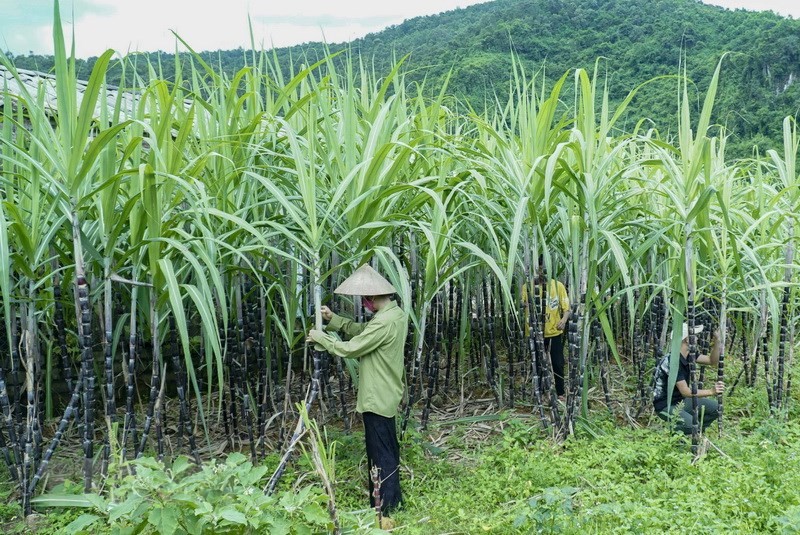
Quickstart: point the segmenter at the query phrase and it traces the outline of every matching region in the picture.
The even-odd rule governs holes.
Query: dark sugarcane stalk
[[[596,320],[593,325],[594,331],[594,338],[597,342],[598,346],[598,360],[601,384],[604,396],[605,403],[609,411],[613,413],[612,403],[610,391],[609,378],[608,344],[605,340],[605,336],[602,331],[600,321]]]
[[[69,424],[73,418],[77,418],[80,399],[81,389],[83,385],[82,372],[79,373],[78,380],[74,384],[70,400],[65,409],[54,436],[49,445],[44,455],[36,473],[32,479],[27,489],[28,496],[32,497],[39,482],[43,477],[49,465],[49,463],[55,451],[58,447]],[[30,500],[28,499],[26,503],[28,510],[25,515],[30,514]]]
[[[256,397],[258,404],[257,418],[258,440],[261,446],[261,453],[262,457],[266,457],[266,425],[267,403],[270,394],[269,375],[269,371],[266,360],[266,338],[265,334],[266,326],[266,296],[263,286],[259,284],[258,289],[259,294],[258,307],[259,314],[255,332],[256,346],[256,354],[258,373],[258,388]]]
[[[513,409],[515,405],[515,361],[518,357],[517,352],[519,345],[519,341],[517,338],[518,331],[512,327],[515,325],[513,314],[509,313],[506,319],[506,336],[505,338],[507,351],[508,379],[509,398],[508,399],[509,407]]]
[[[785,399],[790,400],[791,398],[792,375],[793,365],[794,348],[796,347],[795,342],[795,327],[796,321],[788,321],[788,330],[789,328],[787,345],[788,349],[788,360],[786,365],[787,373]]]
[[[788,332],[789,301],[790,299],[791,287],[788,285],[784,287],[781,307],[779,347],[777,357],[777,373],[775,374],[774,399],[774,408],[778,411],[782,410],[784,405],[784,388],[785,366],[787,350]]]
[[[768,305],[766,295],[766,289],[762,289],[760,299],[760,320],[758,332],[761,334],[754,342],[754,346],[758,347],[760,352],[756,354],[756,359],[760,356],[764,361],[765,385],[768,397],[768,403],[771,408],[772,404],[772,394],[769,370],[769,355],[768,340],[769,334]],[[757,378],[757,368],[753,370],[752,384],[755,385]],[[754,368],[757,364],[757,360],[754,363]]]
[[[293,435],[275,471],[272,475],[265,490],[266,494],[272,494],[284,472],[294,450],[301,437],[305,434],[305,426],[301,410],[301,415],[298,419]],[[318,252],[313,259],[313,275],[315,326],[316,330],[322,330],[323,326],[321,307],[322,299],[322,292],[320,268],[321,263]],[[320,391],[320,380],[322,351],[313,350],[314,367],[311,388],[304,403],[306,411],[310,410]]]
[[[579,316],[580,312],[577,306],[574,306],[569,320],[567,324],[567,340],[569,360],[568,386],[567,391],[565,424],[565,433],[574,434],[575,409],[580,395],[581,380],[579,371],[580,363],[580,353]]]
[[[92,342],[91,309],[89,303],[89,289],[87,281],[83,275],[76,275],[76,289],[78,305],[80,312],[80,333],[82,360],[82,366],[83,384],[82,388],[84,417],[83,441],[84,463],[83,469],[84,479],[84,493],[90,493],[92,488],[94,437],[94,395],[95,381]]]
[[[174,316],[170,314],[169,319],[169,327],[171,334],[172,363],[175,370],[176,382],[176,386],[179,402],[179,412],[178,435],[178,450],[180,450],[182,445],[183,436],[185,433],[188,439],[190,453],[197,465],[201,464],[196,442],[192,428],[186,396],[186,375],[180,353],[180,348],[178,342]]]
[[[238,336],[236,336],[236,327],[231,324],[226,335],[229,345],[229,350],[226,354],[225,363],[227,369],[228,387],[228,406],[231,425],[231,431],[230,438],[231,446],[235,448],[235,442],[239,437],[239,426],[236,393],[236,374],[234,373],[235,363],[235,355],[239,354]]]
[[[479,342],[477,333],[479,329],[474,313],[470,311],[469,326],[469,345],[470,371],[466,372],[471,374],[471,371],[476,369],[479,367],[480,363],[478,355],[479,352],[478,347]],[[470,305],[472,300],[470,297]]]
[[[11,454],[5,435],[1,427],[0,429],[0,452],[2,452],[3,457],[7,468],[8,468],[11,481],[17,481],[18,476],[16,470],[16,466]]]
[[[256,354],[255,322],[254,318],[253,307],[249,306],[247,296],[251,295],[251,284],[245,287],[246,291],[242,304],[244,308],[246,320],[247,319],[243,345],[244,351],[244,368],[242,404],[242,413],[247,433],[249,446],[251,454],[251,462],[257,463],[258,459],[256,447],[256,436],[255,425],[251,408],[251,388],[249,380],[251,373],[251,368],[250,363]]]
[[[161,378],[161,383],[154,409],[154,420],[155,426],[157,459],[162,462],[165,456],[164,433],[164,429],[166,426],[166,420],[164,408],[164,397],[166,386],[166,363],[162,369]]]
[[[30,301],[22,305],[21,311],[24,357],[26,401],[27,401],[24,451],[23,456],[22,485],[23,495],[22,502],[24,511],[30,511],[30,496],[27,491],[31,479],[37,468],[34,450],[34,441],[35,427],[38,423],[38,400],[36,384],[36,373],[38,346],[34,305],[35,301],[35,292],[32,281],[29,285],[29,293]]]
[[[104,331],[103,345],[104,349],[105,387],[105,412],[107,432],[105,438],[102,452],[101,473],[102,478],[106,476],[110,454],[110,435],[116,421],[116,409],[114,387],[113,354],[113,328],[112,305],[111,264],[108,256],[104,262],[105,279],[104,290],[104,311],[103,315]]]
[[[518,302],[515,301],[512,306],[518,307],[519,312],[519,316],[513,319],[510,327],[516,329],[516,340],[517,348],[516,350],[518,359],[517,366],[517,373],[520,377],[520,383],[519,400],[523,402],[527,400],[527,385],[533,381],[530,367],[528,365],[530,357],[529,348],[529,336],[527,336],[528,326],[527,316],[525,316],[527,309],[527,302],[523,303],[521,297]],[[530,399],[533,404],[534,397],[532,389]],[[515,287],[521,287],[518,283]]]
[[[487,365],[489,383],[499,407],[502,402],[502,397],[499,391],[497,379],[496,375],[499,368],[496,347],[493,303],[491,299],[489,289],[485,277],[482,277],[482,288],[486,326],[489,348],[489,353]]]
[[[658,329],[660,325],[660,317],[661,297],[661,293],[655,293],[652,300],[650,308],[650,317],[651,319],[647,334],[649,342],[648,347],[649,350],[648,355],[651,363],[655,363],[654,366],[658,366],[659,354],[659,342]],[[650,400],[650,395],[648,395],[648,403]]]
[[[544,343],[543,338],[538,336],[541,332],[541,326],[539,325],[534,296],[535,288],[533,284],[533,280],[526,275],[526,279],[529,281],[527,295],[522,304],[523,310],[523,318],[528,318],[528,331],[526,336],[528,343],[528,351],[530,358],[532,378],[532,392],[538,409],[543,430],[547,430],[550,424],[545,413],[543,400],[545,389],[543,384],[546,380],[539,377],[539,371],[544,369],[542,361],[547,359],[544,349]]]
[[[450,378],[452,366],[452,361],[454,353],[453,343],[454,333],[455,299],[454,301],[455,281],[449,282],[449,298],[447,299],[446,314],[446,320],[447,330],[445,352],[446,356],[444,388],[446,394],[449,390]]]
[[[62,370],[62,376],[66,384],[69,391],[73,390],[72,368],[70,362],[70,358],[66,340],[66,329],[63,309],[63,305],[61,301],[61,295],[60,280],[56,274],[53,281],[54,303],[54,320],[56,331],[56,338],[61,358]]]
[[[467,319],[466,304],[463,299],[463,289],[461,283],[459,282],[456,292],[456,309],[454,310],[453,327],[455,331],[456,325],[455,320],[458,319],[458,331],[460,334],[462,322]],[[458,338],[458,351],[454,358],[455,361],[454,366],[455,367],[454,372],[455,383],[458,384],[461,376],[461,370],[460,365],[464,358],[463,352],[464,350],[464,341],[460,335]],[[463,330],[467,330],[465,326]]]
[[[696,362],[698,355],[697,337],[694,331],[696,323],[695,298],[695,288],[692,268],[693,240],[690,229],[686,243],[686,271],[688,296],[687,303],[687,320],[689,332],[688,349],[688,357],[692,403],[692,454],[696,456],[698,452],[700,435],[697,398],[698,382]]]
[[[727,288],[724,284],[720,296],[720,322],[719,329],[720,333],[719,344],[719,358],[716,382],[724,382],[724,368],[726,352],[727,328]],[[718,410],[718,428],[720,435],[723,431],[723,404],[724,398],[722,394],[717,394]]]
[[[12,481],[18,481],[22,472],[22,457],[21,443],[17,434],[8,393],[4,369],[0,365],[0,409],[2,413],[4,425],[9,437],[10,446],[13,453],[13,462],[8,465],[10,477]]]
[[[351,423],[348,414],[346,399],[346,393],[347,385],[344,371],[343,358],[336,356],[330,356],[335,359],[335,370],[339,387],[339,397],[340,413],[344,426],[345,432],[350,432],[351,428]],[[328,286],[327,295],[330,296],[332,304],[335,302],[334,284],[335,280],[333,276],[328,276]],[[334,250],[331,254],[330,264],[332,272],[334,266],[339,265],[339,256]],[[397,258],[402,258],[402,234],[400,237],[400,254]]]
[[[322,352],[321,371],[321,377],[322,385],[321,383],[322,392],[324,392],[328,402],[334,405],[338,402],[337,398],[334,396],[330,379],[331,371],[331,358],[330,354],[326,352]],[[321,402],[320,406],[321,408],[325,405]]]
[[[11,402],[12,417],[13,416],[16,434],[21,440],[24,435],[22,416],[22,409],[20,405],[21,395],[20,363],[22,362],[19,350],[20,350],[21,342],[18,331],[19,327],[18,319],[16,315],[12,315],[11,324],[11,337],[10,365],[9,369],[11,378],[8,389]],[[20,457],[18,462],[22,463],[22,457]]]
[[[700,317],[700,323],[703,328],[703,335],[698,338],[698,355],[705,354],[709,354],[711,341],[711,317],[709,309],[710,303],[710,298],[705,298]],[[702,389],[705,384],[705,367],[701,367],[699,371],[698,380],[698,388]]]
[[[123,437],[122,442],[121,457],[123,461],[127,460],[127,451],[128,437],[130,434],[131,442],[135,453],[138,444],[137,427],[134,402],[135,392],[135,387],[136,359],[138,351],[137,336],[137,306],[138,288],[134,285],[131,290],[131,296],[127,361],[126,394],[126,412],[123,427]]]
[[[632,355],[637,375],[638,407],[636,414],[637,418],[648,404],[648,395],[645,383],[645,373],[647,365],[644,343],[644,326],[642,325],[641,316],[637,314],[634,323],[632,335],[633,340]],[[640,294],[637,288],[634,292],[634,301],[638,305]]]
[[[745,385],[749,386],[750,376],[752,364],[747,346],[747,337],[743,327],[744,323],[744,314],[741,312],[735,314],[736,319],[733,324],[734,328],[730,343],[730,352],[732,353],[738,342],[741,342],[741,353],[743,366],[738,377],[745,377]]]
[[[336,373],[339,386],[339,401],[341,412],[341,417],[343,421],[345,431],[349,432],[351,428],[350,420],[348,414],[346,400],[346,383],[342,358],[336,356]]]
[[[432,350],[434,329],[428,329],[425,334],[424,345],[425,350],[424,353],[424,361],[422,367],[422,371],[420,391],[422,392],[423,388],[422,384],[424,384],[426,378],[430,378],[433,374],[432,367]],[[431,311],[434,323],[436,321],[435,314],[435,306],[433,305]]]
[[[287,419],[290,415],[294,414],[292,410],[291,393],[290,387],[294,379],[293,364],[293,354],[289,349],[286,340],[281,339],[280,341],[283,354],[286,358],[287,364],[285,368],[283,405],[281,426],[279,432],[279,441],[282,445],[286,439]]]
[[[442,300],[438,292],[434,297],[433,309],[434,323],[433,342],[429,348],[429,352],[432,353],[432,369],[429,375],[426,401],[421,420],[421,429],[426,430],[428,422],[436,383],[438,374],[442,339],[442,323],[443,311]]]
[[[84,416],[83,421],[83,440],[84,464],[83,468],[84,482],[84,493],[90,493],[92,488],[93,462],[94,420],[94,396],[95,380],[92,341],[91,310],[89,299],[89,288],[85,273],[82,250],[80,226],[77,214],[77,208],[73,199],[71,217],[73,245],[75,264],[75,297],[78,328],[78,337],[80,344],[83,383],[82,387]]]
[[[732,396],[739,382],[743,376],[746,376],[744,368],[741,368],[730,389],[728,389],[728,396]]]
[[[270,337],[269,371],[270,377],[270,393],[269,398],[274,411],[277,412],[278,407],[275,396],[280,394],[280,350],[284,344],[280,336],[274,323],[274,319],[270,319],[269,333]],[[280,310],[283,304],[279,303],[276,312],[275,310],[276,317],[280,317]],[[291,375],[291,366],[287,366],[285,370],[285,376]],[[275,303],[271,301],[271,306],[275,309]],[[288,356],[288,351],[283,354]]]
[[[251,456],[251,462],[255,464],[258,460],[256,446],[256,440],[254,432],[254,424],[251,410],[250,409],[250,395],[244,392],[242,406],[244,419],[247,426],[248,437]],[[197,460],[198,464],[200,464],[199,457],[198,455]]]
[[[152,350],[152,365],[150,387],[149,400],[147,408],[140,441],[135,451],[134,457],[138,459],[142,456],[146,446],[147,440],[154,418],[156,405],[159,395],[159,387],[161,382],[160,345],[158,331],[158,325],[159,319],[156,307],[155,294],[152,288],[149,290],[150,303]],[[230,433],[226,431],[226,436],[230,436]]]
[[[787,350],[789,310],[789,304],[791,295],[793,268],[795,241],[791,240],[787,244],[784,265],[786,266],[784,272],[784,286],[780,317],[780,338],[777,359],[777,371],[775,381],[776,385],[775,392],[775,406],[776,410],[782,410],[784,407],[784,389],[785,365]],[[794,221],[790,218],[787,223],[787,236],[794,236]]]
[[[178,340],[178,331],[175,327],[175,317],[170,313],[167,323],[169,331],[169,352],[172,357],[172,367],[174,368],[175,380],[175,384],[178,394],[178,400],[182,399],[184,393],[184,388],[180,373],[181,349]],[[178,408],[178,425],[177,429],[178,433],[177,441],[179,452],[183,447],[183,432],[185,423],[183,407]]]
[[[549,398],[551,413],[551,419],[554,429],[562,429],[562,420],[554,378],[554,373],[550,356],[546,348],[544,337],[543,327],[546,320],[545,303],[545,288],[539,287],[534,296],[534,304],[533,309],[537,312],[531,315],[534,320],[533,331],[536,341],[536,346],[538,350],[537,359],[540,364],[542,375],[541,388],[542,386],[542,395]]]
[[[496,397],[496,390],[493,386],[490,367],[491,363],[486,354],[487,335],[486,330],[486,323],[484,303],[484,295],[482,289],[483,279],[477,289],[477,294],[475,298],[476,302],[476,328],[478,336],[478,343],[476,347],[477,351],[477,363],[484,372],[488,383]]]
[[[420,327],[418,335],[416,350],[413,367],[412,378],[410,387],[408,400],[404,414],[403,421],[401,427],[402,433],[405,433],[412,407],[416,401],[418,377],[420,381],[422,380],[419,376],[421,371],[422,355],[424,349],[424,345],[426,325],[429,307],[429,303],[426,299],[422,304],[422,311],[420,317]]]
[[[752,356],[750,369],[746,377],[746,384],[750,387],[755,386],[755,382],[757,377],[757,373],[759,364],[758,360],[759,354],[759,336],[754,329],[754,337],[752,345]],[[750,353],[747,349],[746,344],[746,335],[742,336],[744,351]]]

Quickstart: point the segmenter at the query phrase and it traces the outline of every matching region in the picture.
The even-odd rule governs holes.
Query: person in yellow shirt
[[[536,294],[539,297],[544,288],[543,304],[545,316],[545,322],[543,327],[545,344],[545,348],[550,356],[554,375],[557,394],[561,398],[565,395],[564,372],[565,365],[564,348],[564,333],[571,313],[569,297],[566,288],[561,282],[554,279],[547,279],[543,258],[539,258],[538,278],[534,281]],[[523,299],[527,299],[527,289],[523,286]]]

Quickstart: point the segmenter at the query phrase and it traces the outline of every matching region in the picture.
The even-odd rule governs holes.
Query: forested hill
[[[698,102],[721,55],[727,51],[714,121],[727,126],[732,135],[730,144],[738,155],[746,155],[754,143],[765,149],[777,145],[783,116],[796,114],[800,108],[800,21],[765,12],[730,11],[693,0],[498,0],[436,15],[415,18],[344,45],[331,45],[331,52],[349,46],[375,65],[377,72],[387,72],[392,59],[411,53],[405,64],[408,81],[426,80],[426,87],[437,88],[445,75],[451,73],[450,92],[468,99],[476,109],[507,91],[514,49],[531,73],[544,67],[548,79],[553,80],[571,68],[582,67],[592,70],[598,57],[606,58],[599,64],[604,76],[607,72],[612,99],[617,102],[640,83],[657,76],[678,74],[682,49],[687,55],[687,74],[694,83],[694,97]],[[651,118],[662,132],[673,128],[677,98],[675,78],[648,85],[637,97],[626,124],[630,128],[640,116]],[[323,47],[318,43],[277,50],[285,66],[291,60],[305,63],[320,56]],[[246,56],[241,49],[203,53],[206,58],[230,72],[240,69]],[[15,60],[18,67],[47,71],[52,62],[41,56],[19,56]],[[171,65],[168,54],[160,60],[167,78]]]

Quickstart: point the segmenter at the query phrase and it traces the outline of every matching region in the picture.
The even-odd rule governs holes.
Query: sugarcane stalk
[[[147,442],[148,436],[153,422],[157,402],[159,395],[159,386],[161,382],[160,345],[158,330],[159,316],[156,306],[155,291],[151,288],[149,292],[150,304],[150,311],[152,347],[152,364],[150,386],[149,400],[143,425],[140,441],[135,451],[134,457],[138,459],[143,455]],[[231,436],[227,432],[225,436]]]
[[[421,381],[420,375],[427,319],[429,308],[429,303],[426,299],[422,304],[422,309],[420,317],[419,329],[415,354],[411,383],[409,390],[409,395],[407,404],[405,409],[401,428],[401,432],[405,434],[412,407],[416,401],[418,379]]]
[[[450,378],[452,366],[452,361],[454,353],[453,343],[454,333],[454,317],[458,308],[455,304],[454,294],[456,285],[454,280],[449,283],[449,297],[447,301],[446,314],[447,329],[446,346],[446,358],[444,388],[445,393],[449,391]]]
[[[720,297],[719,335],[719,359],[716,382],[724,382],[724,368],[726,352],[727,330],[727,285],[723,284]],[[718,411],[718,428],[720,435],[723,431],[723,406],[724,397],[722,393],[717,393]]]
[[[172,337],[172,362],[175,369],[176,386],[179,402],[178,443],[179,451],[184,433],[186,434],[188,441],[190,454],[197,465],[201,464],[193,431],[190,424],[190,419],[188,405],[186,397],[186,375],[180,354],[174,316],[170,314],[169,319],[169,326]]]
[[[275,471],[272,475],[265,490],[266,494],[272,494],[284,472],[291,456],[297,444],[305,432],[305,425],[301,414],[298,420],[293,434],[284,454]],[[320,258],[318,252],[314,258],[314,269],[313,274],[315,325],[316,330],[322,330],[323,326],[321,307],[322,299],[322,292],[320,270]],[[314,369],[311,388],[307,396],[304,406],[309,411],[320,390],[320,379],[321,351],[313,350],[314,356]]]
[[[28,515],[31,509],[30,500],[32,496],[27,492],[28,486],[37,468],[36,463],[36,457],[34,453],[34,438],[38,421],[38,402],[36,383],[36,369],[38,362],[38,339],[36,331],[36,323],[34,306],[35,300],[35,290],[32,280],[28,287],[30,301],[23,306],[21,315],[24,321],[22,326],[25,358],[25,379],[27,406],[27,412],[25,432],[25,441],[22,477],[23,501],[23,509]]]
[[[546,370],[544,362],[547,358],[544,348],[544,343],[538,318],[535,304],[533,279],[526,277],[528,281],[527,299],[523,300],[523,317],[528,317],[528,332],[527,336],[531,367],[533,393],[539,413],[543,430],[547,430],[550,424],[546,417],[543,398],[545,392],[551,393],[549,386],[545,388],[546,379],[539,376],[539,370]]]
[[[489,383],[497,403],[499,407],[502,401],[498,388],[496,375],[499,367],[496,350],[494,318],[494,310],[490,298],[488,286],[485,278],[482,278],[481,282],[483,297],[486,327],[488,337],[489,351],[487,366]]]
[[[43,477],[49,465],[50,460],[61,441],[71,420],[77,417],[80,398],[80,393],[83,383],[82,371],[81,371],[73,387],[70,400],[67,405],[54,435],[44,455],[37,471],[30,483],[27,490],[28,496],[33,496],[38,483]],[[28,499],[27,505],[30,509],[30,502]],[[27,514],[31,514],[29,510]]]
[[[135,453],[138,444],[137,429],[134,401],[137,346],[137,337],[136,333],[137,325],[137,306],[138,288],[134,285],[131,289],[131,300],[130,309],[127,363],[126,392],[126,411],[123,426],[123,433],[121,453],[121,458],[123,461],[127,459],[127,451],[128,437],[130,434],[131,442]]]
[[[105,379],[105,412],[107,432],[104,441],[101,468],[101,474],[103,478],[106,474],[110,455],[110,442],[109,438],[116,421],[116,409],[114,387],[113,356],[113,329],[112,306],[111,259],[106,256],[104,263],[105,282],[104,287],[104,337],[103,341],[104,351]]]
[[[62,375],[69,391],[73,390],[72,370],[66,339],[66,331],[63,308],[61,300],[61,290],[59,277],[55,274],[53,283],[54,303],[54,321],[56,329],[56,336],[62,364]]]
[[[429,374],[426,401],[421,420],[421,427],[423,430],[427,428],[428,421],[431,410],[432,399],[434,394],[434,390],[438,373],[442,338],[441,327],[443,311],[440,295],[438,292],[434,297],[434,302],[433,306],[434,314],[434,333],[433,335],[434,341],[429,350],[432,354],[431,361],[432,359],[431,371]]]
[[[0,365],[0,410],[2,411],[3,421],[9,437],[9,441],[13,455],[13,462],[8,465],[11,481],[18,481],[22,472],[22,458],[21,443],[16,432],[16,427],[13,418],[12,410],[8,394],[7,386],[4,369]]]
[[[695,332],[695,289],[693,273],[693,239],[691,229],[688,229],[685,247],[686,275],[688,296],[687,303],[687,320],[689,332],[689,348],[688,359],[690,375],[692,407],[692,453],[696,456],[698,452],[700,434],[699,425],[697,395],[698,387],[696,360],[698,355],[697,338]]]
[[[381,485],[381,480],[378,465],[373,465],[370,469],[370,478],[373,486],[372,495],[372,499],[376,515],[376,527],[380,529],[382,522],[382,501],[380,493]]]

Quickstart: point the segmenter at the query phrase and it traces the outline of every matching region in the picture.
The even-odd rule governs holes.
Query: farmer
[[[402,503],[399,468],[400,464],[395,418],[404,390],[404,346],[408,329],[408,316],[398,305],[395,288],[369,265],[363,265],[333,291],[338,294],[362,296],[364,306],[375,315],[368,323],[357,323],[333,313],[326,305],[321,307],[322,316],[328,323],[326,331],[341,331],[351,338],[346,342],[319,330],[310,330],[306,341],[318,343],[329,353],[340,357],[360,359],[357,401],[357,411],[363,414],[368,468],[377,467],[379,471],[381,508],[382,514],[388,514]],[[370,477],[370,499],[372,503],[373,485]]]
[[[550,356],[554,375],[557,394],[562,401],[565,394],[564,373],[565,364],[564,351],[564,332],[571,313],[569,297],[564,285],[559,281],[547,278],[544,258],[540,255],[538,263],[538,275],[534,285],[539,296],[544,288],[544,294],[545,322],[543,327],[545,346]],[[523,285],[523,300],[527,301],[527,286]]]
[[[673,390],[670,407],[667,406],[670,359],[670,355],[666,354],[661,360],[654,374],[653,404],[656,414],[664,421],[674,420],[676,429],[686,434],[692,434],[692,395],[690,385],[690,370],[687,358],[689,351],[689,328],[685,322],[682,327],[682,337],[679,362],[676,381]],[[718,418],[719,412],[718,404],[714,397],[724,392],[724,382],[715,382],[714,388],[697,390],[697,398],[698,414],[702,416],[702,430]],[[710,355],[701,355],[697,357],[696,364],[718,366],[720,353],[719,331],[714,331]],[[695,326],[694,332],[699,333],[703,331],[703,325]]]

